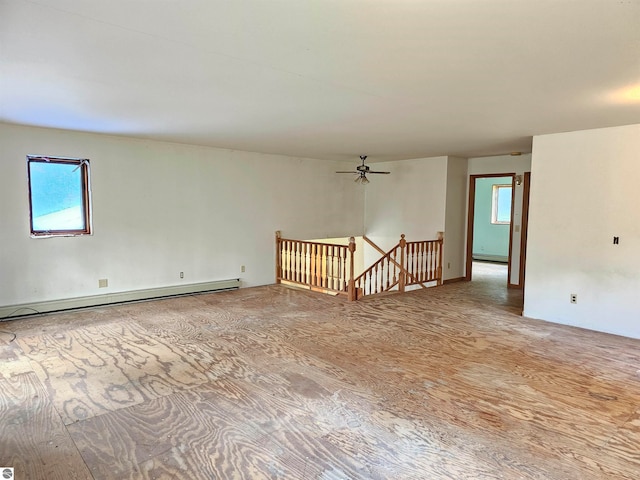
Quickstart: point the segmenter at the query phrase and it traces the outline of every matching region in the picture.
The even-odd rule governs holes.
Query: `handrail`
[[[363,239],[384,255],[358,276],[354,278],[354,253],[356,249],[354,237],[350,237],[348,245],[333,244],[281,238],[281,231],[276,231],[276,283],[284,282],[304,286],[308,288],[347,296],[349,300],[356,300],[362,297],[392,291],[404,292],[407,286],[418,285],[422,288],[427,288],[426,283],[436,282],[436,285],[442,285],[442,274],[443,238],[440,231],[437,240],[407,242],[403,233],[399,242],[386,253],[364,235]]]

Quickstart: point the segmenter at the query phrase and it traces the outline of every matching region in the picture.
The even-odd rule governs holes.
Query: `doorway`
[[[474,237],[477,232],[474,227],[476,218],[479,210],[484,217],[482,221],[488,222],[490,217],[494,227],[503,227],[502,235],[507,235],[508,241],[508,247],[506,259],[506,286],[510,288],[524,289],[526,256],[530,183],[530,172],[525,172],[523,176],[512,173],[503,173],[470,175],[469,192],[465,280],[471,281],[473,273],[474,251]],[[480,184],[488,180],[492,187],[491,214],[487,213],[487,207],[480,208],[476,203],[476,193]],[[496,195],[496,191],[509,185],[511,197],[509,204],[508,221],[506,221],[505,212],[495,212],[496,204],[500,200]],[[504,253],[492,257],[493,251],[479,259],[500,261]],[[522,195],[516,195],[517,188],[522,188]],[[508,235],[504,230],[505,225],[508,230]],[[507,188],[503,188],[502,193],[506,192]],[[516,237],[514,243],[514,232]]]

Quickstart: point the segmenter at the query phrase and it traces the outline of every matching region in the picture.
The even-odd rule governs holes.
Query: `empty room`
[[[0,471],[6,480],[209,479],[577,479],[640,479],[640,161],[640,0],[523,1],[501,0],[243,0],[111,0],[0,0]]]

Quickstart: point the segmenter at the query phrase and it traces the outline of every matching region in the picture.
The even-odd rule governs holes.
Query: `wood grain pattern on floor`
[[[507,291],[489,265],[487,279],[354,302],[276,285],[27,318],[3,323],[2,330],[17,334],[0,336],[0,466],[16,467],[16,478],[41,479],[505,479],[640,479],[640,341],[522,318],[520,291]]]

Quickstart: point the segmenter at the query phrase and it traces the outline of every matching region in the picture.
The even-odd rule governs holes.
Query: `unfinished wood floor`
[[[65,313],[2,323],[0,338],[0,466],[15,466],[17,479],[447,479],[640,479],[640,341],[520,318],[521,295],[490,282],[475,281],[353,303],[313,293],[272,286]]]

